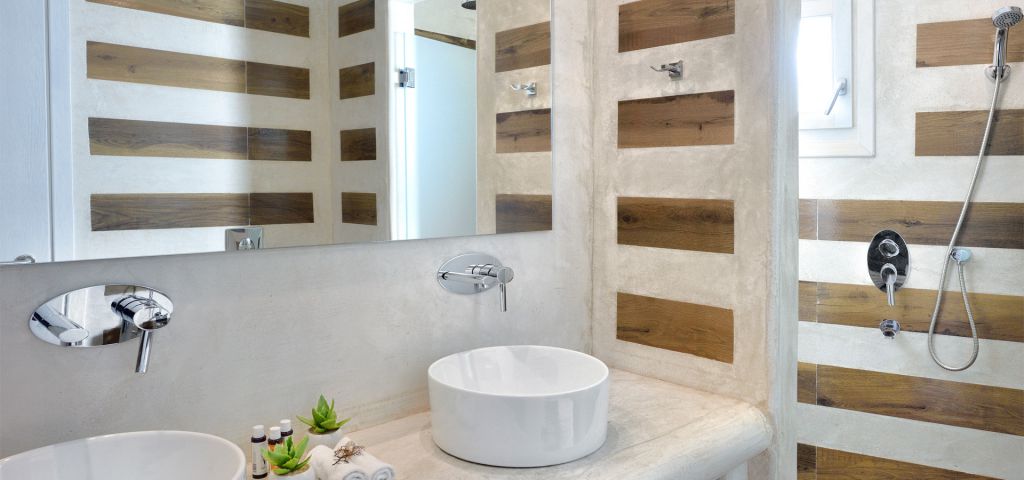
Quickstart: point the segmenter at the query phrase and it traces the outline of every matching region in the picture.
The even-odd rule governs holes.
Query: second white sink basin
[[[180,480],[185,479],[208,480],[245,480],[246,459],[240,448],[228,441],[214,436],[199,433],[167,431],[154,431],[116,434],[83,439],[39,448],[0,460],[0,480]]]
[[[603,362],[586,354],[559,348],[535,346],[510,346],[485,348],[456,354],[438,360],[428,370],[433,440],[443,451],[464,460],[487,465],[506,467],[539,467],[569,462],[592,453],[604,443],[607,431],[609,369]]]

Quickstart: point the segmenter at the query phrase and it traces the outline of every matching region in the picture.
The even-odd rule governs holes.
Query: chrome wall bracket
[[[895,306],[895,294],[906,282],[909,275],[910,261],[909,250],[906,243],[899,233],[889,230],[884,230],[876,234],[870,245],[867,254],[867,265],[870,277],[874,285],[882,291],[886,293],[889,306]]]
[[[482,293],[496,286],[499,287],[499,309],[502,313],[507,311],[507,284],[513,280],[514,274],[512,269],[503,265],[493,256],[482,254],[464,254],[451,259],[444,263],[437,272],[437,280],[444,289],[457,294],[468,295]]]
[[[29,320],[29,328],[37,338],[52,345],[80,348],[102,346],[127,342],[141,336],[136,372],[144,375],[148,369],[153,332],[168,325],[173,311],[173,304],[165,294],[150,288],[131,285],[105,285],[85,288],[66,293],[43,304],[35,310]]]

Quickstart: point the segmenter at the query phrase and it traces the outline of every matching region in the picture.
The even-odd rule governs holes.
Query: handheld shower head
[[[1024,20],[1024,12],[1018,7],[1009,6],[1001,8],[995,12],[992,18],[993,25],[997,28],[993,65],[987,68],[987,73],[990,79],[997,81],[1003,81],[1009,74],[1009,67],[1006,63],[1007,53],[1007,45],[1009,29]]]

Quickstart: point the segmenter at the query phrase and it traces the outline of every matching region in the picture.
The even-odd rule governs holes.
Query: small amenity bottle
[[[281,428],[276,426],[270,428],[269,438],[268,443],[268,447],[269,451],[274,451],[276,447],[282,443]]]
[[[286,439],[293,434],[293,430],[291,420],[287,419],[280,420],[280,424],[282,440]]]
[[[267,439],[263,425],[255,425],[252,430],[251,445],[252,467],[252,479],[266,479],[268,476],[268,464],[263,456],[262,451],[267,443]]]

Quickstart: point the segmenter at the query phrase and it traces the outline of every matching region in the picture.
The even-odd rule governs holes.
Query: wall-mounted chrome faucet
[[[657,72],[667,72],[670,78],[674,80],[678,80],[682,78],[683,72],[683,61],[681,60],[676,62],[665,64],[663,64],[659,67],[651,66],[651,69]]]
[[[896,232],[889,230],[885,230],[877,233],[868,249],[867,258],[867,264],[871,280],[877,288],[886,293],[887,302],[889,306],[895,306],[895,293],[906,283],[909,272],[909,250],[903,238]]]
[[[173,311],[173,304],[166,295],[150,288],[130,285],[106,285],[85,288],[66,293],[47,302],[36,309],[29,320],[29,327],[36,337],[50,344],[65,347],[94,347],[126,342],[142,336],[135,371],[141,374],[147,373],[150,356],[153,332],[168,325]]]
[[[514,91],[521,91],[525,93],[529,97],[535,97],[538,93],[538,86],[536,82],[532,82],[528,83],[514,83],[510,85],[511,89]]]
[[[483,254],[465,254],[451,259],[444,263],[437,272],[437,280],[443,288],[454,293],[467,295],[481,293],[495,286],[499,286],[499,308],[501,312],[507,312],[507,284],[514,279],[514,271],[509,267],[504,266],[494,257]]]

